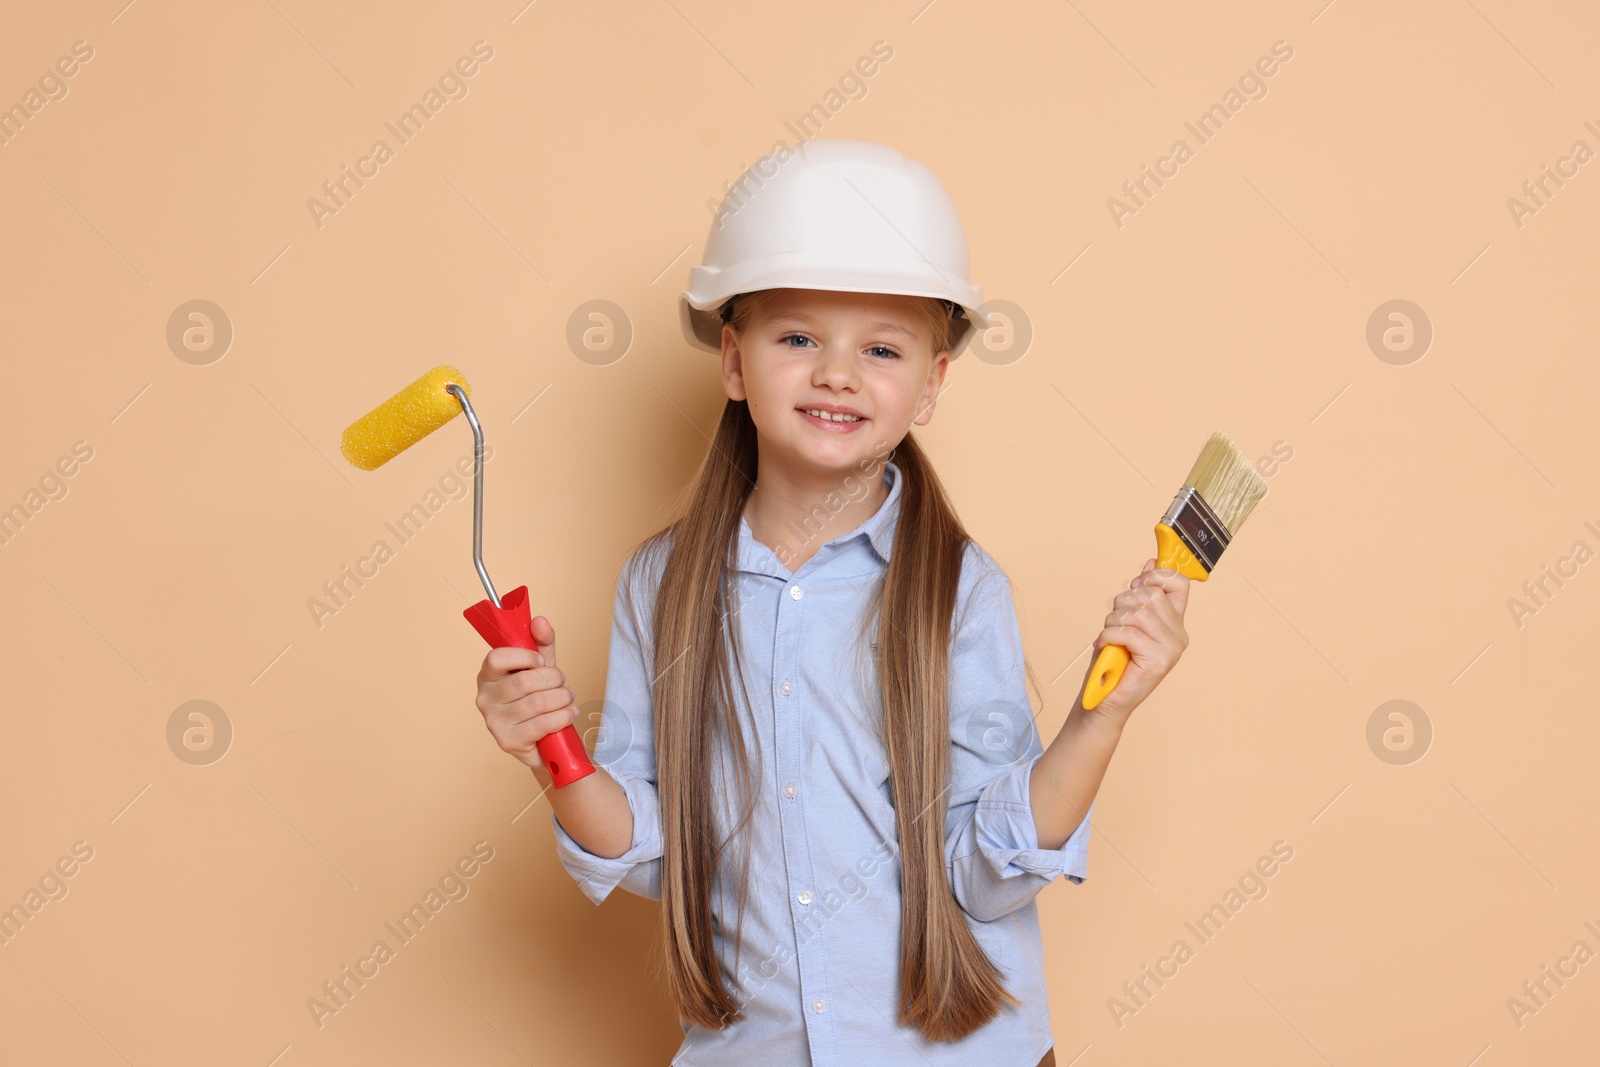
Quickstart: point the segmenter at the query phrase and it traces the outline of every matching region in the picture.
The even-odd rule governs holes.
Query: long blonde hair
[[[675,518],[641,545],[642,554],[671,543],[656,596],[652,695],[661,823],[663,835],[661,930],[668,980],[681,1017],[718,1030],[743,1018],[725,983],[716,955],[711,897],[723,854],[743,832],[752,812],[751,766],[734,697],[732,671],[740,668],[735,560],[741,517],[757,474],[757,436],[746,401],[727,401],[714,439]],[[950,771],[949,648],[963,554],[969,538],[925,454],[909,432],[891,454],[902,479],[900,511],[887,573],[872,593],[866,616],[879,620],[876,662],[901,864],[899,1019],[935,1042],[960,1039],[995,1018],[1003,1003],[1021,1005],[974,936],[949,886],[944,840]],[[716,841],[710,768],[716,763],[715,740],[730,737],[746,807],[729,840]],[[932,325],[933,352],[944,350],[953,332],[952,308],[932,298],[911,298]],[[773,290],[735,296],[722,315],[742,337],[753,311]],[[741,848],[736,955],[747,897],[749,852]]]

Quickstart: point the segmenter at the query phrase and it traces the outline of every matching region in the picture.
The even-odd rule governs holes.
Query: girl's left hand
[[[1174,570],[1156,567],[1156,559],[1150,558],[1128,589],[1118,594],[1090,653],[1090,672],[1103,645],[1120,644],[1130,653],[1130,660],[1115,688],[1088,714],[1103,715],[1122,724],[1176,664],[1189,642],[1183,619],[1192,580]],[[1085,687],[1090,673],[1086,670]]]

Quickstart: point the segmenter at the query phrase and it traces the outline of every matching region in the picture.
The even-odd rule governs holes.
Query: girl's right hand
[[[486,655],[477,677],[476,707],[484,715],[485,725],[501,749],[535,770],[548,773],[536,746],[541,739],[573,723],[578,716],[575,691],[565,686],[565,675],[556,665],[553,626],[540,615],[532,620],[532,632],[542,651],[510,647],[492,648]]]

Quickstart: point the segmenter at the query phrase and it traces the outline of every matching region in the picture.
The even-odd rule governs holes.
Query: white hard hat
[[[689,344],[711,351],[721,351],[721,305],[737,294],[772,288],[797,288],[923,296],[950,301],[965,311],[957,316],[950,352],[955,359],[976,331],[992,324],[980,309],[983,290],[968,280],[969,256],[961,220],[952,201],[930,169],[886,145],[854,140],[815,139],[771,153],[756,162],[731,186],[710,229],[702,265],[694,267],[679,302],[681,327]]]

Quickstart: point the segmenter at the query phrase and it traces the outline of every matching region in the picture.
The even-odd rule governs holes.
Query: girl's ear
[[[949,351],[942,351],[936,354],[931,365],[927,382],[918,401],[917,416],[912,420],[914,425],[925,425],[930,422],[949,362]]]
[[[743,400],[747,399],[742,370],[742,357],[737,336],[731,325],[724,323],[721,336],[722,350],[721,354],[722,372],[726,394],[732,400]]]

